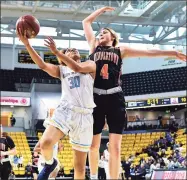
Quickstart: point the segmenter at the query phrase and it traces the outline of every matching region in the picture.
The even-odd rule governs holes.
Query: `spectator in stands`
[[[170,158],[169,156],[168,161],[167,168],[169,169],[173,169],[174,165],[174,163],[171,156]]]
[[[177,131],[178,129],[178,122],[177,124],[174,120],[169,127],[170,132],[173,133]]]
[[[144,179],[144,178],[146,174],[146,172],[145,163],[143,163],[138,167],[137,171],[139,174],[139,179]]]
[[[139,122],[140,120],[140,118],[137,114],[136,116],[136,121]]]
[[[34,180],[36,180],[38,176],[39,172],[38,171],[38,162],[39,156],[38,152],[34,152],[32,156],[32,170],[34,178]]]
[[[32,164],[33,163],[29,162],[28,163],[25,167],[25,174],[26,178],[32,178],[33,177],[32,172]]]
[[[185,157],[184,161],[182,161],[181,165],[183,168],[187,168],[187,161]]]
[[[14,167],[18,167],[18,159],[19,159],[17,155],[14,155],[13,160],[13,165]]]
[[[23,167],[23,156],[20,154],[18,158],[18,167]]]
[[[158,124],[157,128],[163,128],[162,120],[162,116],[161,113],[158,117]]]
[[[58,177],[64,177],[64,168],[62,164],[58,173]]]
[[[125,172],[125,178],[128,180],[129,180],[130,176],[130,165],[131,167],[130,159],[123,161],[122,164],[123,169]]]
[[[106,175],[104,167],[104,162],[105,164],[103,155],[101,155],[101,157],[99,161],[98,168],[98,179],[106,179]]]
[[[179,163],[177,158],[173,158],[173,167],[174,169],[182,167],[181,166],[181,164]]]
[[[11,172],[9,176],[9,179],[11,180],[15,180],[16,177],[14,171],[12,169]]]
[[[150,167],[149,171],[145,176],[146,179],[150,179],[152,174],[153,170],[156,169],[156,165],[157,163],[155,159],[151,164]]]
[[[106,178],[109,179],[109,162],[108,164],[110,154],[109,153],[108,149],[109,147],[109,141],[106,145],[107,149],[104,150],[103,155],[104,163],[104,167],[106,175]]]
[[[172,123],[174,121],[175,123],[175,118],[174,114],[171,114],[170,119]]]
[[[14,126],[16,122],[16,120],[14,116],[13,117],[13,113],[12,116],[10,118],[11,122],[11,126]]]
[[[15,145],[11,137],[9,137],[7,133],[3,131],[2,125],[0,125],[0,179],[4,180],[8,180],[9,176],[11,172],[12,167],[11,166],[9,157],[10,155],[14,155],[16,154],[16,150]]]
[[[165,168],[166,164],[163,159],[164,158],[160,158],[160,168]]]

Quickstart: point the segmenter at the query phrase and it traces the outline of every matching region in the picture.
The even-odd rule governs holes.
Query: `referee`
[[[3,180],[8,180],[9,176],[11,172],[12,167],[11,166],[9,158],[9,155],[14,155],[16,154],[16,150],[15,145],[12,139],[8,135],[6,132],[3,132],[2,125],[0,125],[0,131],[1,129],[0,136],[0,179]]]

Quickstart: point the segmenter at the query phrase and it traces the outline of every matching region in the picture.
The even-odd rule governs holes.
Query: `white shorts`
[[[70,139],[70,143],[72,144],[72,148],[76,150],[84,152],[88,152],[92,143],[93,133],[93,117],[92,112],[93,114],[93,109],[88,109],[75,106],[71,105],[66,101],[62,101],[58,107],[56,108],[52,117],[48,122],[48,124],[49,124],[56,127],[62,131],[65,135],[69,135]]]

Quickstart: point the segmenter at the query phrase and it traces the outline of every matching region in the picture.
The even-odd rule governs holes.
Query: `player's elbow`
[[[47,67],[45,64],[46,63],[42,64],[39,64],[38,66],[41,70],[45,71]]]
[[[79,64],[77,65],[72,67],[72,70],[75,72],[82,72],[82,68]]]
[[[83,28],[84,26],[85,25],[91,24],[91,21],[89,19],[85,18],[82,22]]]

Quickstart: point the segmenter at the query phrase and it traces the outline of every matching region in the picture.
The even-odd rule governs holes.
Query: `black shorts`
[[[9,176],[11,172],[12,167],[11,166],[10,162],[8,161],[9,162],[5,162],[1,164],[0,162],[0,179],[4,180],[8,180],[9,178]]]
[[[105,116],[109,127],[109,133],[120,134],[123,132],[124,128],[126,128],[127,124],[126,112],[125,105],[125,101],[123,92],[119,92],[119,93],[104,95],[99,95],[94,93],[94,101],[96,105],[96,106],[94,109],[93,115],[94,121],[93,131],[94,135],[99,134],[101,133],[105,123]]]

